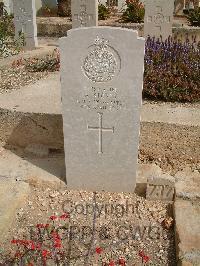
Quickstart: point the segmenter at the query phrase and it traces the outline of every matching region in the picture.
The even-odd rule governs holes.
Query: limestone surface
[[[148,35],[152,37],[160,38],[162,35],[162,39],[165,40],[170,36],[172,35],[173,12],[174,10],[174,1],[172,0],[164,1],[166,0],[149,0],[145,2],[145,9],[144,30],[144,36],[147,37]]]
[[[15,218],[16,212],[19,209],[24,205],[25,201],[27,198],[30,191],[29,184],[26,183],[21,181],[15,181],[17,180],[9,177],[10,176],[6,176],[2,175],[4,176],[0,176],[0,236],[4,235],[12,224]]]
[[[62,99],[63,120],[65,143],[66,175],[67,185],[72,189],[99,190],[133,192],[135,187],[136,177],[136,169],[138,153],[140,118],[140,114],[142,99],[143,68],[144,58],[144,39],[137,36],[137,32],[118,28],[102,27],[92,27],[72,30],[66,38],[61,38],[60,46],[61,48],[61,77]],[[124,42],[118,41],[124,38]]]
[[[176,231],[176,235],[177,255],[179,260],[177,264],[183,266],[190,265],[200,265],[200,225],[199,221],[200,215],[200,209],[199,202],[193,202],[185,200],[178,199],[175,203],[175,211]]]
[[[24,33],[25,43],[25,47],[28,49],[33,49],[38,46],[37,34],[36,15],[35,0],[28,0],[30,1],[24,0],[14,0],[13,3],[14,16],[15,32],[15,38],[18,39],[20,35],[20,33]]]
[[[97,26],[98,24],[98,0],[92,0],[94,1],[88,0],[73,0],[71,3],[72,24],[72,28],[86,27]]]

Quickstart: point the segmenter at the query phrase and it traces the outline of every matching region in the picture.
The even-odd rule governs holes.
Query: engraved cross
[[[83,27],[86,26],[87,21],[91,21],[89,20],[94,16],[91,14],[87,14],[86,7],[86,5],[81,5],[80,8],[80,13],[78,14],[74,14],[75,19],[79,21],[81,25],[79,26]]]
[[[99,117],[99,126],[97,127],[93,127],[88,125],[87,128],[89,130],[97,130],[99,134],[99,149],[98,154],[102,154],[103,152],[102,144],[103,142],[103,132],[110,132],[114,133],[114,127],[110,128],[104,128],[103,125],[103,113],[98,113]]]
[[[19,7],[20,13],[20,15],[16,17],[17,21],[19,21],[21,24],[23,28],[24,31],[26,27],[26,24],[32,20],[32,18],[30,14],[28,14],[28,13],[24,7]]]

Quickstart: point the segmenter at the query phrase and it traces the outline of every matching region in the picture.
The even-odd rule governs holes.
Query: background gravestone
[[[97,26],[98,24],[98,0],[74,0],[71,2],[71,6],[72,24],[72,28],[87,27]]]
[[[124,11],[122,10],[126,9],[127,5],[126,7],[126,1],[124,0],[118,0],[118,10],[120,11]]]
[[[107,0],[100,0],[100,2],[99,3],[104,5],[107,6]]]
[[[174,10],[174,0],[147,0],[149,1],[145,1],[145,9],[144,30],[144,34],[146,38],[149,34],[152,37],[160,38],[161,35],[163,40],[165,40],[170,36],[172,35],[173,12]]]
[[[9,15],[12,13],[13,13],[13,1],[11,0],[2,0],[2,2],[1,1],[1,0],[0,1],[0,6],[1,4],[2,3],[4,3],[4,8]]]
[[[94,27],[73,30],[69,31],[68,37],[60,38],[61,62],[61,75],[62,97],[64,127],[65,145],[66,178],[68,187],[74,189],[99,190],[133,192],[135,187],[136,179],[136,171],[138,152],[138,146],[140,122],[140,111],[142,99],[143,70],[144,56],[144,38],[137,38],[137,32],[132,30],[118,28],[102,27]]]
[[[13,1],[14,13],[15,34],[15,36],[16,40],[19,36],[19,32],[23,32],[25,39],[25,47],[28,49],[33,49],[38,45],[37,36],[36,14],[35,4],[35,0],[15,0]]]

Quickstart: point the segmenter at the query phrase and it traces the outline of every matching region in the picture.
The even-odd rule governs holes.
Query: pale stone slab
[[[152,37],[160,38],[162,35],[162,39],[165,40],[170,36],[172,35],[173,12],[174,10],[174,1],[172,0],[167,0],[169,1],[163,0],[147,0],[149,1],[145,1],[145,9],[144,30],[144,36],[147,37],[148,35]]]
[[[73,0],[71,3],[72,24],[72,28],[87,27],[97,26],[98,24],[98,0]]]
[[[13,1],[11,0],[3,0],[5,10],[6,10],[9,15],[12,13],[13,13]]]
[[[0,235],[1,239],[3,239],[12,225],[13,222],[15,221],[17,210],[24,206],[30,192],[30,189],[29,184],[26,183],[21,181],[19,182],[12,178],[6,177],[2,177],[1,175],[0,180],[0,231]]]
[[[159,177],[155,176],[156,177],[150,177],[147,182],[146,198],[150,200],[156,200],[173,201],[174,195],[175,180],[174,177],[171,176],[166,174],[163,174],[163,175]]]
[[[119,11],[123,12],[123,10],[125,10],[127,6],[126,5],[126,1],[124,0],[118,0],[118,11],[121,12]]]
[[[175,230],[176,234],[175,235],[177,259],[177,265],[186,266],[191,266],[200,265],[200,218],[200,208],[199,201],[193,201],[183,200],[177,199],[174,204],[174,218],[176,222],[175,225]]]
[[[94,27],[73,30],[69,31],[68,37],[61,38],[60,42],[61,54],[61,76],[62,102],[64,125],[65,147],[66,177],[68,187],[74,189],[97,190],[133,192],[135,187],[140,121],[140,111],[142,99],[143,70],[144,48],[144,39],[137,36],[137,32],[128,29],[104,27]]]
[[[107,0],[100,0],[99,3],[104,5],[107,6]]]
[[[36,14],[35,4],[35,0],[15,0],[13,1],[14,13],[15,34],[15,36],[16,40],[19,36],[19,33],[22,32],[24,33],[25,41],[25,48],[28,49],[33,49],[38,46],[37,35]]]

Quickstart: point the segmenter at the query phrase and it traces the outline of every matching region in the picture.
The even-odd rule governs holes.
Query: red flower
[[[11,240],[12,245],[13,244],[17,244],[18,241],[16,239],[12,239],[14,240]]]
[[[58,218],[62,219],[66,219],[69,218],[69,213],[65,213],[63,214]]]
[[[30,262],[26,265],[29,266],[34,266],[32,262],[31,264]]]
[[[62,246],[60,241],[59,241],[55,243],[54,246],[56,248],[61,248]]]
[[[142,259],[145,255],[143,250],[142,250],[139,251],[139,255]]]
[[[141,250],[140,252],[139,250],[139,255],[142,259],[142,262],[147,263],[150,259],[150,257],[146,255],[145,254],[143,250]]]
[[[52,254],[47,250],[43,250],[42,253],[43,258],[45,258],[49,255]]]
[[[36,227],[39,228],[45,228],[49,227],[49,224],[37,224]]]
[[[61,248],[62,246],[61,239],[58,233],[54,231],[53,230],[52,235],[55,249],[56,248]]]
[[[118,264],[119,262],[119,265],[125,266],[126,264],[126,262],[124,258],[120,258]]]
[[[51,216],[50,217],[51,220],[56,220],[58,217],[54,215],[53,215]]]
[[[25,247],[29,249],[34,250],[36,249],[34,242],[31,240],[23,240],[19,243],[21,244],[25,246]]]
[[[15,254],[16,259],[17,258],[20,258],[22,255],[18,250]]]
[[[147,263],[150,259],[150,257],[146,255],[143,257],[143,262]]]
[[[114,261],[110,261],[108,265],[111,266],[115,266],[115,262]]]
[[[104,251],[103,250],[101,247],[97,247],[96,249],[96,253],[99,254],[100,254]]]

